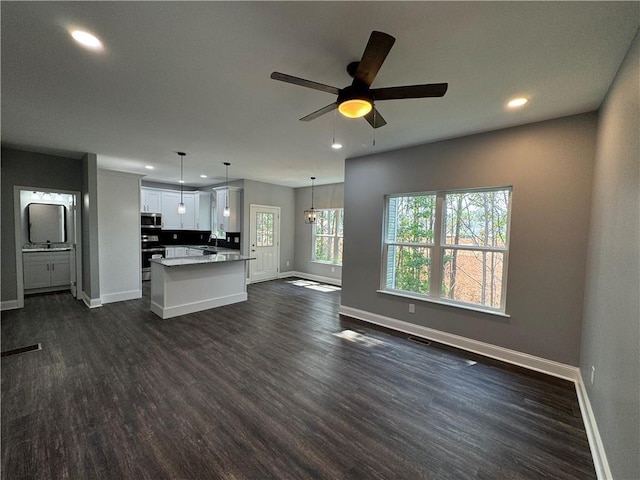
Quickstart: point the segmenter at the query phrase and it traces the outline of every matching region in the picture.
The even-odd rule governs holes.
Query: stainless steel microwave
[[[160,229],[162,226],[162,215],[159,213],[141,213],[141,228],[153,228]]]

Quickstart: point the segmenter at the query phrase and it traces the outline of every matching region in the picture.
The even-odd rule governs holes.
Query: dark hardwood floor
[[[592,479],[595,474],[573,384],[432,343],[427,345],[337,315],[340,292],[318,292],[280,280],[248,286],[250,301],[163,321],[149,312],[148,299],[116,303],[90,310],[66,293],[28,297],[23,310],[2,313],[2,352],[39,343],[43,349],[2,357],[1,479],[459,479]],[[355,339],[335,336],[345,328],[362,334]]]

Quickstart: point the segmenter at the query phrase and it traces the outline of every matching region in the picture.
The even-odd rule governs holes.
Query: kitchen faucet
[[[214,245],[217,249],[218,245],[218,236],[213,233],[212,233],[209,238],[210,242],[212,240],[214,240]]]

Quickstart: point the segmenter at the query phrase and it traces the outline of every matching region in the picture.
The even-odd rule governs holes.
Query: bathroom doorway
[[[78,203],[81,196],[80,192],[37,187],[15,186],[14,191],[14,214],[15,232],[17,308],[24,308],[24,295],[63,291],[69,291],[74,298],[80,299],[82,294],[81,225]]]

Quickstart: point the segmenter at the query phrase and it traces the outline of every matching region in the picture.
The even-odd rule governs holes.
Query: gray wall
[[[128,173],[98,170],[98,209],[99,255],[100,298],[102,303],[140,298],[142,294],[141,284],[140,219],[140,176]]]
[[[92,153],[87,153],[83,158],[84,172],[83,170],[82,229],[82,252],[83,274],[83,292],[90,302],[100,303],[98,232],[97,183],[97,155]]]
[[[340,280],[342,276],[342,267],[338,266],[312,262],[312,225],[304,223],[304,211],[311,207],[311,187],[304,187],[295,189],[295,256],[294,271]],[[314,208],[321,209],[344,207],[344,183],[314,186]]]
[[[345,170],[345,242],[342,284],[342,305],[386,316],[567,364],[577,366],[579,359],[585,267],[597,119],[595,112],[363,157],[347,160]],[[494,186],[513,185],[510,250],[506,305],[507,318],[426,302],[415,302],[415,314],[407,313],[409,300],[375,292],[380,286],[382,227],[385,194]]]
[[[59,190],[84,191],[83,184],[83,178],[84,166],[81,160],[54,156],[6,148],[1,149],[1,215],[0,219],[1,233],[1,251],[0,255],[1,267],[1,300],[5,302],[17,299],[14,216],[14,209],[13,186],[19,186],[39,187],[44,190]]]
[[[281,208],[280,228],[281,232],[280,241],[280,261],[279,272],[285,272],[293,269],[294,259],[294,227],[295,193],[293,188],[249,180],[244,180],[243,201],[243,215],[242,252],[249,254],[250,204],[276,206]]]
[[[640,142],[639,138],[640,126],[640,33],[635,39],[601,109],[594,174],[593,196],[586,278],[582,346],[580,366],[590,400],[614,479],[640,479],[640,228],[639,224],[640,188]],[[592,365],[596,368],[593,386],[590,382]]]

